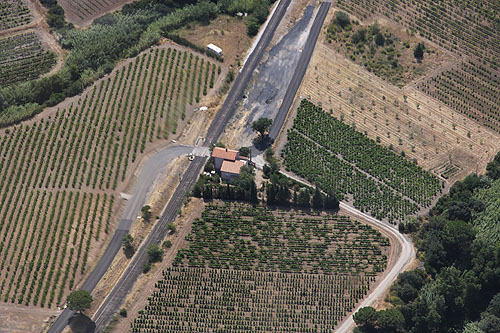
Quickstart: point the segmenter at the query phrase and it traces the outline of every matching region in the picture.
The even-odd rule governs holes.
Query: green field
[[[52,52],[44,49],[36,33],[29,32],[5,38],[0,40],[0,85],[5,86],[19,82],[35,79],[41,75],[50,71],[56,61],[55,56]]]
[[[292,127],[288,132],[288,141],[281,153],[287,169],[315,184],[325,191],[334,191],[346,200],[352,200],[355,207],[379,219],[387,219],[391,222],[403,220],[410,214],[414,214],[423,207],[428,207],[435,196],[441,192],[442,184],[437,178],[412,162],[377,144],[366,136],[328,114],[307,100],[302,100]]]
[[[140,311],[131,326],[134,332],[157,332],[188,331],[195,332],[218,331],[279,331],[312,332],[331,330],[355,305],[367,293],[377,274],[385,269],[388,261],[385,252],[390,242],[374,229],[344,216],[339,216],[327,213],[272,209],[262,206],[231,202],[208,204],[200,219],[194,222],[192,232],[187,237],[188,245],[179,251],[172,267],[163,272],[163,278],[159,281],[144,310]]]

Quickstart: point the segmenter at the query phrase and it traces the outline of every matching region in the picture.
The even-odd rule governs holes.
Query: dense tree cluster
[[[449,193],[441,197],[431,210],[427,222],[422,225],[419,231],[414,233],[417,245],[424,258],[424,268],[400,274],[396,283],[392,288],[392,320],[399,323],[397,328],[386,331],[378,321],[379,313],[372,309],[362,309],[355,316],[358,332],[468,332],[497,332],[500,325],[500,244],[498,240],[497,224],[500,213],[498,206],[498,191],[500,180],[494,179],[496,165],[499,159],[498,154],[488,167],[488,176],[469,175],[462,181],[456,182],[450,189]],[[485,227],[484,214],[488,210],[489,222],[497,221]],[[401,315],[405,320],[400,322]]]

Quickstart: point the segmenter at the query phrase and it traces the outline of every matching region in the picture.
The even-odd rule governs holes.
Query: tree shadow
[[[274,143],[274,140],[269,136],[267,135],[263,137],[258,137],[254,138],[252,142],[254,147],[258,150],[262,152],[264,151]]]
[[[69,325],[73,333],[94,333],[96,328],[96,325],[89,317],[82,313],[76,313],[69,321]]]

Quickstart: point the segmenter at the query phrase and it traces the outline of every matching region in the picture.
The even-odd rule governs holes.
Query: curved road
[[[141,167],[141,171],[135,182],[135,186],[123,212],[118,226],[109,244],[104,253],[92,272],[85,281],[81,289],[91,292],[95,287],[104,274],[122,245],[122,239],[129,231],[132,225],[145,202],[147,194],[151,188],[155,179],[168,164],[174,159],[179,156],[188,154],[192,152],[194,147],[179,145],[165,148],[151,156]],[[67,308],[59,315],[56,321],[51,327],[49,332],[61,332],[75,312]]]
[[[381,298],[391,285],[399,273],[405,270],[415,257],[415,252],[411,241],[407,236],[403,235],[393,226],[372,217],[360,211],[353,207],[341,202],[340,207],[356,215],[358,215],[375,224],[379,228],[392,235],[397,239],[401,247],[401,254],[392,268],[374,290],[368,295],[362,301],[351,313],[355,313],[359,308],[372,305],[375,301]],[[337,333],[351,332],[355,324],[353,320],[353,314],[350,314],[335,331]]]
[[[369,221],[385,232],[393,236],[398,241],[401,248],[401,253],[394,265],[375,289],[368,295],[364,299],[357,307],[352,310],[354,314],[359,308],[372,305],[375,301],[381,298],[400,272],[404,271],[415,258],[415,251],[411,240],[406,236],[401,234],[394,226],[370,216],[343,202],[340,202],[340,208],[341,208],[355,215],[357,215]],[[335,331],[337,333],[344,333],[351,332],[355,324],[353,320],[353,313],[347,317]],[[284,175],[308,186],[312,186],[311,184],[287,172],[280,172]]]

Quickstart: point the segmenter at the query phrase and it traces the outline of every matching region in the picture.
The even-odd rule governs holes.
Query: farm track
[[[369,222],[380,230],[389,235],[398,242],[398,246],[400,247],[399,256],[393,266],[386,272],[384,277],[372,291],[352,310],[350,315],[345,319],[335,331],[337,333],[344,333],[351,332],[355,324],[353,320],[353,314],[362,307],[370,306],[376,301],[381,298],[400,272],[404,271],[415,258],[415,251],[412,242],[408,237],[403,235],[392,225],[386,222],[381,221],[364,213],[344,202],[340,202],[340,208],[360,217],[364,220]],[[303,179],[288,172],[281,171],[282,174],[300,183],[313,187],[313,185]]]
[[[199,173],[207,158],[203,157],[196,157],[184,174],[181,182],[168,203],[163,215],[143,242],[118,282],[93,317],[97,327],[98,332],[103,330],[111,318],[113,314],[117,312],[126,295],[142,272],[142,268],[146,258],[146,250],[149,244],[156,244],[164,238],[167,232],[165,227],[167,223],[174,220],[186,193],[196,181]],[[218,140],[226,125],[234,114],[238,104],[248,83],[252,76],[254,71],[270,41],[291,0],[281,0],[273,15],[270,19],[258,43],[234,82],[232,87],[221,108],[210,126],[205,143],[208,146]],[[67,325],[74,312],[66,308],[50,328],[49,332],[61,332]],[[115,242],[109,244],[109,254],[113,252],[124,230],[118,229],[113,237]],[[104,262],[97,267],[93,270],[106,270],[109,266],[108,262]]]

